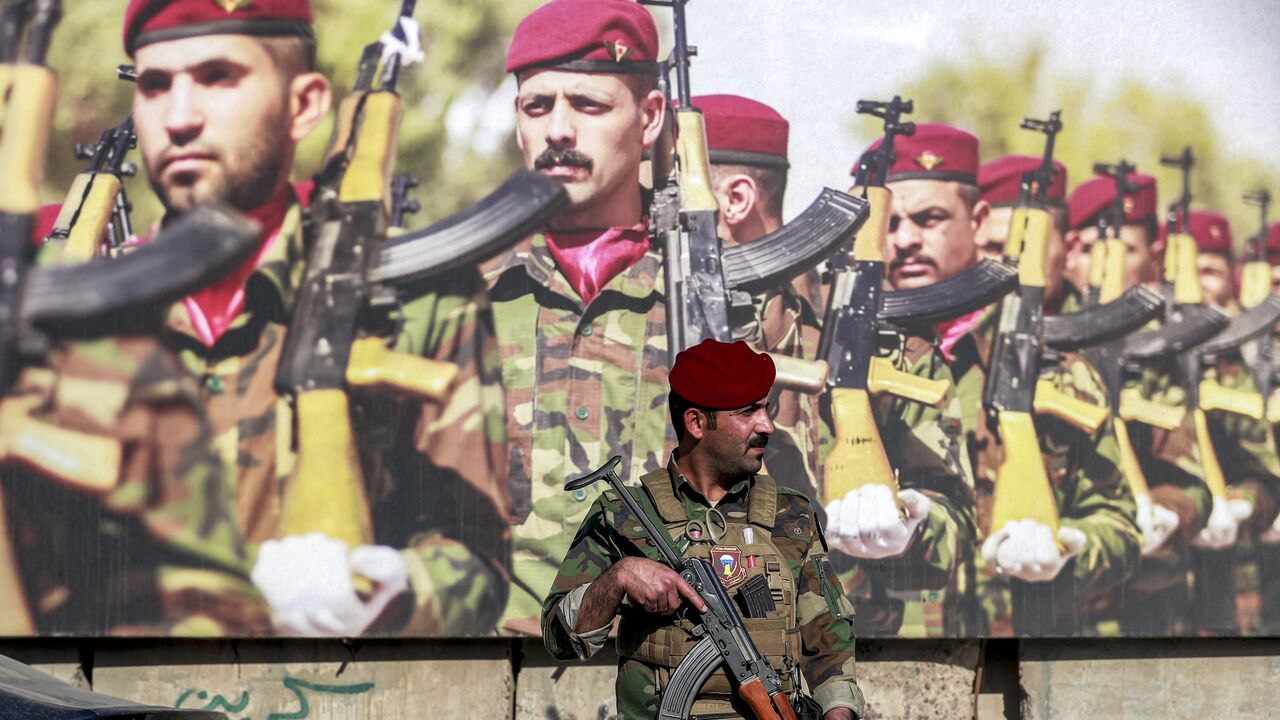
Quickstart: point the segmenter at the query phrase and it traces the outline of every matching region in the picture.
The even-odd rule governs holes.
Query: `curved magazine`
[[[1122,353],[1125,358],[1136,360],[1152,359],[1184,351],[1203,343],[1223,330],[1229,324],[1229,317],[1219,309],[1208,305],[1190,305],[1180,308],[1181,318],[1158,329],[1132,335],[1125,339]]]
[[[1011,266],[987,259],[959,274],[938,283],[925,287],[883,293],[883,304],[877,319],[905,326],[923,326],[932,325],[965,315],[993,303],[1018,286],[1017,270]]]
[[[1280,295],[1271,294],[1261,303],[1245,311],[1233,318],[1225,329],[1196,349],[1203,356],[1232,350],[1267,333],[1280,319]]]
[[[1161,296],[1156,292],[1143,286],[1135,286],[1113,301],[1092,306],[1075,313],[1044,317],[1043,340],[1047,346],[1058,350],[1075,351],[1097,346],[1123,337],[1138,330],[1162,313],[1164,305]]]

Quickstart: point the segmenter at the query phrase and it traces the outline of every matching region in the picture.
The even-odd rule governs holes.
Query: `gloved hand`
[[[355,636],[364,632],[394,598],[409,587],[405,562],[396,549],[385,546],[366,545],[351,549],[343,542],[317,532],[306,535],[266,541],[261,546],[251,578],[268,602],[276,628],[284,634],[303,636]],[[352,579],[355,574],[373,581],[373,594],[365,600],[357,595]]]
[[[878,559],[900,555],[908,548],[918,525],[926,518],[933,503],[926,495],[914,490],[901,490],[897,497],[906,513],[905,519],[900,512],[892,491],[889,487],[879,484],[862,486],[831,502],[826,508],[828,520],[827,537],[831,547],[852,557]]]
[[[1266,544],[1280,544],[1280,514],[1278,514],[1271,526],[1261,533],[1259,537],[1260,542]]]
[[[1211,512],[1206,525],[1190,542],[1194,547],[1210,550],[1219,550],[1229,547],[1235,543],[1240,523],[1252,514],[1252,503],[1242,498],[1229,500],[1214,496]]]
[[[1173,511],[1162,505],[1153,502],[1149,495],[1139,495],[1135,498],[1137,503],[1137,524],[1142,534],[1142,542],[1141,555],[1148,555],[1159,549],[1177,529],[1180,523],[1179,516]]]
[[[1056,541],[1050,527],[1042,523],[1030,519],[1008,521],[1001,530],[988,537],[981,549],[983,558],[998,574],[1016,578],[1029,582],[1047,582],[1054,579],[1070,559],[1082,551],[1087,541],[1085,534],[1080,530],[1065,526],[1059,528]]]

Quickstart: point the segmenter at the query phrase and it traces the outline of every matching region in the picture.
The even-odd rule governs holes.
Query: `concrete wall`
[[[559,665],[546,656],[537,643],[494,639],[469,642],[386,641],[346,643],[335,641],[8,641],[0,644],[1,652],[72,682],[104,693],[158,705],[219,709],[232,720],[400,718],[603,720],[614,716],[612,655],[607,654],[587,664]],[[1280,640],[1084,641],[892,641],[866,641],[859,645],[860,682],[868,699],[868,718],[962,718],[1040,720],[1093,717],[1172,720],[1179,718],[1280,718]]]

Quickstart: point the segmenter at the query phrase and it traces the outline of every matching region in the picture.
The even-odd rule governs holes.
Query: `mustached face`
[[[893,193],[885,256],[890,284],[899,290],[930,285],[951,277],[978,262],[975,235],[986,216],[987,204],[981,201],[971,210],[963,196],[961,183],[932,180],[905,180],[889,184]]]

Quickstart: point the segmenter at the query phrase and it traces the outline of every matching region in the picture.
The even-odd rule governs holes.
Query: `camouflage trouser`
[[[1231,496],[1251,500],[1254,512],[1241,526],[1237,543],[1231,547],[1218,551],[1193,549],[1191,554],[1193,574],[1193,604],[1195,628],[1201,635],[1224,635],[1270,633],[1280,629],[1280,578],[1275,577],[1280,568],[1280,546],[1259,542],[1259,537],[1271,524],[1280,508],[1280,498],[1274,478],[1248,478],[1230,487]]]

